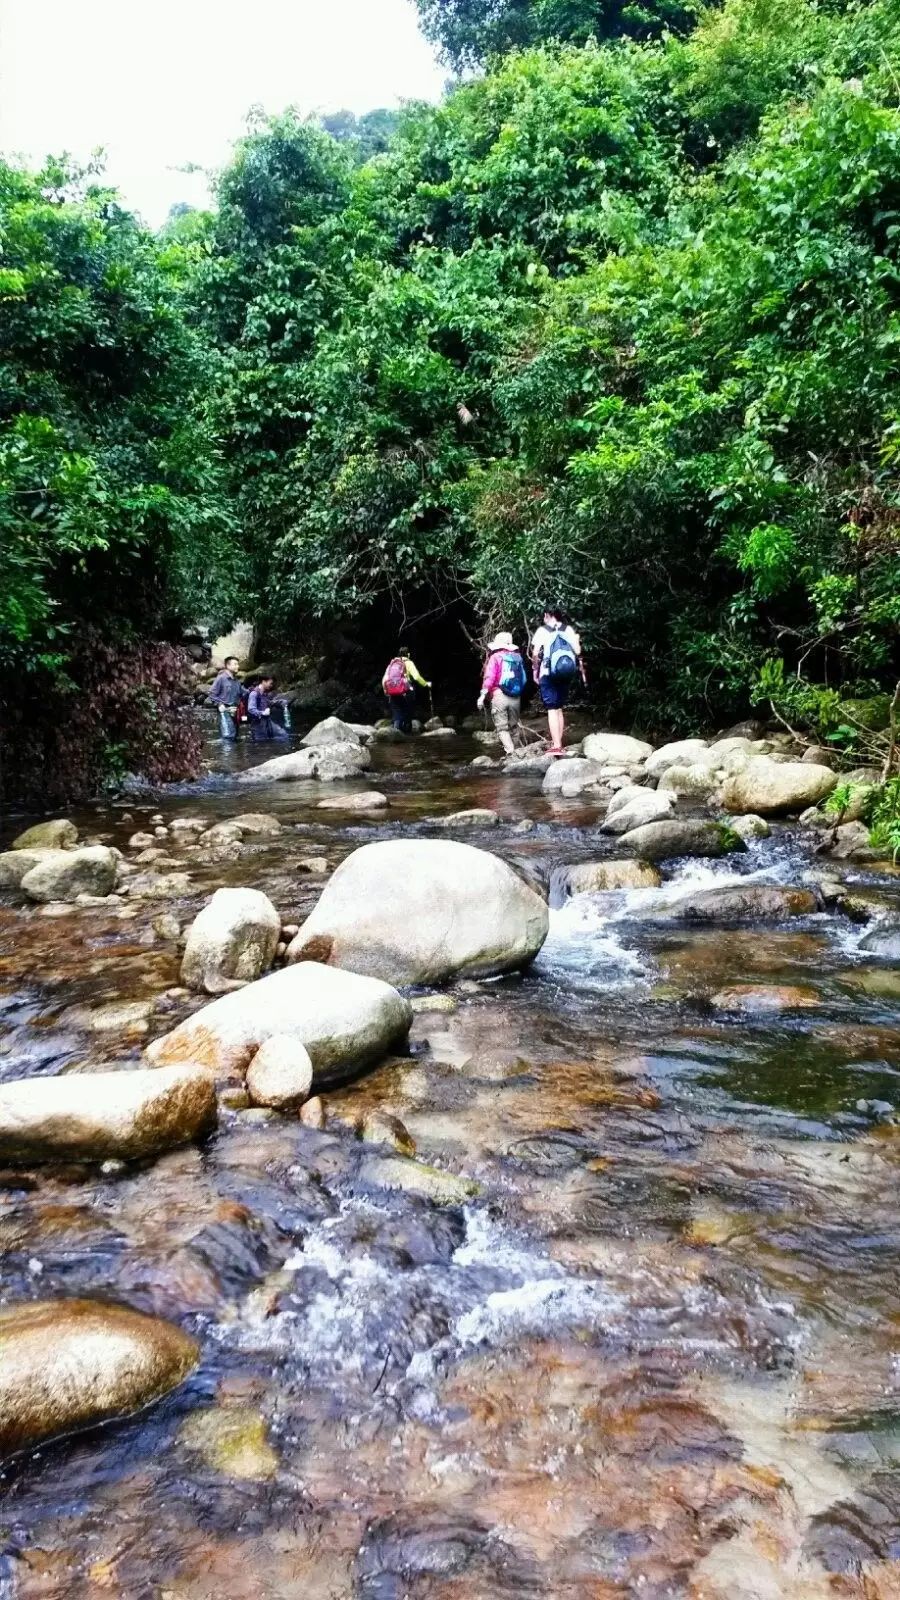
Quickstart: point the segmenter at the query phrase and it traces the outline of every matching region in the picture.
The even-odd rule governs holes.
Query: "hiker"
[[[423,678],[411,658],[409,649],[401,644],[397,654],[388,665],[382,679],[382,686],[389,703],[394,729],[404,734],[412,734],[412,717],[415,704],[415,684],[430,690],[431,682]]]
[[[527,684],[527,671],[520,652],[510,632],[499,632],[487,647],[489,652],[484,669],[481,692],[477,702],[479,711],[489,704],[493,723],[505,753],[511,757],[517,755],[522,694]]]
[[[220,738],[227,741],[235,741],[238,735],[239,708],[244,692],[238,673],[239,661],[233,656],[225,659],[223,668],[216,677],[207,700],[218,709]]]
[[[549,753],[554,756],[562,756],[565,725],[564,711],[573,682],[578,675],[586,688],[587,680],[579,635],[571,625],[564,611],[558,607],[546,607],[542,625],[536,630],[531,643],[532,668],[544,707],[547,711],[551,743]]]
[[[251,729],[251,739],[255,742],[262,742],[268,740],[287,740],[289,736],[287,730],[279,725],[272,716],[271,701],[271,692],[275,685],[275,679],[269,676],[263,676],[251,691],[248,700],[248,713]]]

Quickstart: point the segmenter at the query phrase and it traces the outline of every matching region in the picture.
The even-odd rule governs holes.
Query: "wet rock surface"
[[[287,1114],[237,1099],[203,1140],[136,1163],[0,1165],[4,1304],[117,1299],[197,1338],[201,1364],[154,1406],[105,1426],[19,1456],[4,1472],[0,1586],[15,1600],[94,1600],[100,1594],[236,1600],[252,1595],[482,1600],[484,1596],[678,1600],[894,1600],[896,1561],[898,1247],[896,1189],[900,1095],[900,998],[891,983],[900,880],[878,862],[815,858],[807,833],[777,819],[741,853],[665,856],[652,865],[661,881],[553,897],[548,938],[527,972],[456,981],[439,997],[418,993],[407,1046]],[[330,871],[369,839],[435,838],[434,818],[456,810],[492,810],[503,820],[464,838],[546,885],[565,868],[617,866],[623,843],[597,829],[604,810],[594,795],[542,795],[540,770],[470,769],[478,744],[458,738],[374,744],[372,780],[391,802],[381,819],[318,812],[316,779],[260,787],[259,811],[277,816],[281,831],[238,839],[242,855],[208,860],[181,815],[215,826],[241,814],[247,791],[228,778],[100,817],[74,815],[80,835],[161,827],[184,880],[167,901],[63,906],[60,922],[10,892],[0,902],[0,1078],[51,1079],[137,1063],[145,1038],[128,1033],[128,1015],[172,1033],[202,1014],[200,999],[180,987],[178,945],[153,927],[163,911],[187,928],[215,889],[249,884],[267,894],[288,927],[303,927],[322,886],[297,863],[318,857]],[[709,923],[652,915],[681,898],[768,889],[822,893],[825,912]],[[668,822],[706,827],[705,801],[686,797]],[[260,753],[242,748],[225,756],[236,768]]]

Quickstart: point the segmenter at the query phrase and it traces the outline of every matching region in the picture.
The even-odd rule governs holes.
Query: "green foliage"
[[[489,58],[516,49],[527,48],[547,42],[571,42],[579,45],[624,35],[644,40],[666,29],[681,30],[691,26],[699,9],[689,0],[416,0],[425,33],[439,47],[445,60],[458,72],[482,65]]]
[[[877,849],[884,849],[890,852],[895,862],[900,858],[900,777],[894,777],[878,787],[870,805],[868,817],[871,843]]]

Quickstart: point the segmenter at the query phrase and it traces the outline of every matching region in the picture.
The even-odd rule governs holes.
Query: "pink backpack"
[[[405,664],[401,657],[395,657],[389,664],[385,676],[385,689],[388,696],[398,696],[409,692],[409,681]]]

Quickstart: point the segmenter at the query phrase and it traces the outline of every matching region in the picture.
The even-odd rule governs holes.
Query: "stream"
[[[796,885],[836,876],[875,896],[886,918],[900,913],[900,877],[810,855],[796,826],[776,827],[742,856],[665,864],[663,888],[561,897],[558,868],[622,852],[596,829],[597,803],[543,796],[540,776],[471,769],[478,746],[461,737],[374,746],[374,767],[358,784],[242,786],[218,769],[198,784],[71,813],[83,834],[121,845],[154,814],[222,819],[248,810],[274,812],[286,830],[218,863],[172,848],[192,877],[188,895],[50,914],[0,903],[0,1080],[131,1060],[197,1003],[179,994],[179,950],[151,926],[164,910],[187,924],[216,886],[245,883],[266,890],[287,922],[303,922],[322,886],[295,863],[324,854],[331,869],[358,844],[402,834],[437,835],[429,819],[477,805],[500,812],[500,827],[454,835],[500,854],[551,888],[551,937],[527,975],[449,987],[454,1009],[417,1010],[408,1051],[327,1097],[324,1131],[261,1110],[225,1111],[210,1141],[119,1172],[60,1167],[0,1173],[1,1301],[106,1296],[174,1320],[201,1340],[202,1364],[184,1386],[142,1415],[34,1450],[0,1473],[0,1595],[5,1600],[490,1600],[534,1596],[543,1600],[900,1598],[900,1124],[900,971],[864,949],[866,928],[831,910],[772,926],[689,926],[654,915],[686,890],[737,880]],[[479,1192],[463,1207],[369,1185],[355,1121],[372,1109],[402,1118],[423,1161],[475,1180]],[[325,792],[374,786],[390,797],[383,821],[314,810]],[[209,745],[210,764],[239,767],[272,751]],[[151,1015],[103,1013],[99,1032],[92,1013],[123,1002],[153,1002]]]

